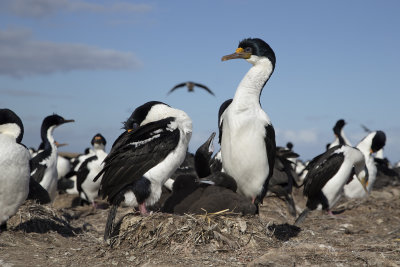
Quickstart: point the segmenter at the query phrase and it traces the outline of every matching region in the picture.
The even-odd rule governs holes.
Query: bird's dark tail
[[[302,223],[307,216],[307,214],[311,211],[307,206],[303,211],[298,217],[295,222],[294,225],[297,226]]]
[[[109,212],[106,224],[104,235],[104,240],[106,241],[111,237],[114,229],[114,221],[116,216],[118,205],[119,204],[113,204],[110,209]]]
[[[111,205],[108,216],[105,229],[104,236],[104,240],[106,241],[110,238],[111,238],[115,229],[114,224],[115,219],[118,207],[121,202],[125,199],[124,195],[125,191],[121,191],[119,194],[109,201]]]

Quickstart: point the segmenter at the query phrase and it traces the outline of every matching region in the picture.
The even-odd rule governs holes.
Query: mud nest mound
[[[211,251],[217,252],[224,251],[231,251],[246,247],[251,248],[264,248],[276,246],[279,241],[296,235],[301,229],[287,224],[277,225],[264,221],[258,216],[243,216],[225,211],[221,211],[214,213],[206,213],[203,215],[176,215],[157,213],[145,217],[130,213],[124,216],[117,225],[116,235],[112,238],[110,243],[113,248],[126,247],[141,253],[155,253],[159,250],[173,254],[191,253],[196,250]]]
[[[53,209],[47,205],[41,205],[36,203],[32,201],[28,201],[23,205],[21,206],[17,214],[10,219],[8,223],[10,230],[15,231],[23,231],[27,233],[45,233],[53,231],[63,236],[67,237],[74,236],[82,232],[81,228],[76,228],[72,227],[66,217],[59,212]]]

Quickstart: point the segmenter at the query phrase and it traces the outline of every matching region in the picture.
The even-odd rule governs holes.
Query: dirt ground
[[[103,233],[108,211],[107,207],[95,210],[90,206],[73,206],[75,196],[63,194],[58,196],[53,206],[47,205],[42,206],[29,202],[25,203],[8,222],[8,231],[0,233],[0,266],[96,266],[159,265],[204,265],[231,266],[240,265],[263,266],[400,266],[400,187],[388,186],[372,192],[368,199],[356,200],[343,200],[336,209],[339,214],[334,218],[320,211],[313,211],[299,228],[293,225],[295,217],[289,216],[285,202],[273,196],[266,198],[258,216],[241,216],[224,211],[219,214],[189,215],[180,216],[156,213],[146,217],[137,216],[128,208],[119,208],[117,216],[121,219],[119,235],[113,239],[112,246],[103,242]],[[299,212],[304,208],[305,201],[298,189],[294,195]]]

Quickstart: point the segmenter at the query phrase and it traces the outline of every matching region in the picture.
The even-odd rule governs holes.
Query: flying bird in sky
[[[212,95],[216,96],[215,95],[209,88],[202,84],[197,83],[189,81],[188,82],[184,82],[176,85],[168,92],[168,95],[177,89],[181,87],[187,86],[186,87],[188,88],[188,92],[194,92],[194,87],[196,86],[202,88]]]

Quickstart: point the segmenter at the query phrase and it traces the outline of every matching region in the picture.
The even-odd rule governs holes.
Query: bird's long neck
[[[357,148],[365,155],[363,156],[367,158],[369,157],[371,153],[370,153],[372,141],[372,137],[370,136],[368,136],[362,140],[357,146]]]
[[[44,145],[44,149],[47,150],[51,149],[52,148],[56,148],[54,141],[53,132],[56,127],[55,126],[51,126],[46,130],[42,130],[41,135],[42,141]]]
[[[245,105],[245,106],[257,104],[258,106],[260,103],[260,96],[263,88],[266,82],[267,82],[273,71],[273,67],[270,61],[266,59],[261,59],[254,65],[250,69],[244,77],[240,83],[237,89],[232,103],[240,106]]]

